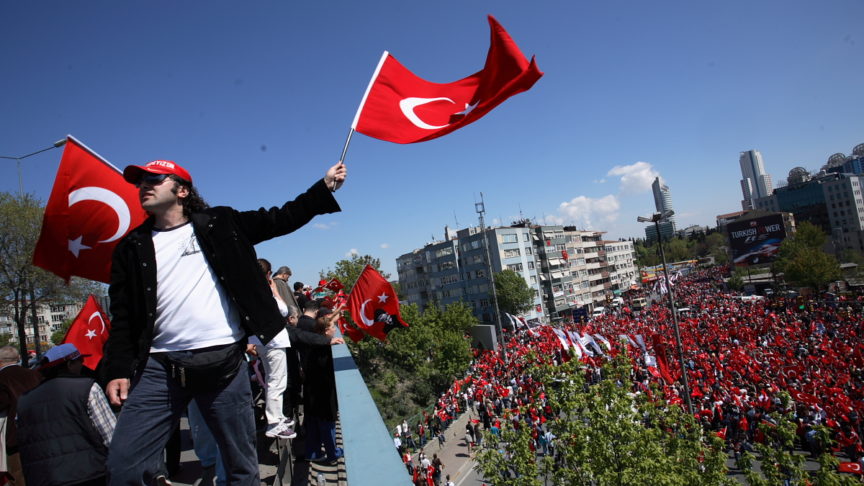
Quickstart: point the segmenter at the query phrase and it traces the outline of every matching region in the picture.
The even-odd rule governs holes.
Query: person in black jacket
[[[304,367],[305,377],[303,387],[305,446],[305,458],[310,461],[317,462],[321,461],[333,463],[343,456],[343,449],[336,447],[335,425],[338,413],[338,405],[336,389],[334,364],[330,347],[313,346],[307,348],[304,358]],[[338,307],[333,310],[320,306],[315,324],[315,333],[332,338],[335,332],[335,324],[342,309]]]
[[[340,211],[332,193],[345,181],[346,167],[340,163],[330,168],[323,179],[295,199],[279,207],[241,212],[228,207],[208,207],[195,190],[190,173],[173,161],[157,160],[142,166],[127,166],[123,178],[139,187],[140,203],[151,217],[121,240],[114,251],[109,292],[111,301],[112,331],[105,347],[104,368],[109,381],[106,390],[110,401],[117,406],[124,402],[108,457],[109,484],[138,484],[155,482],[162,467],[160,453],[172,428],[190,400],[194,398],[218,444],[227,472],[229,484],[255,485],[259,483],[251,389],[241,370],[247,335],[255,335],[265,345],[286,326],[259,267],[253,245],[297,230],[317,215]]]
[[[105,463],[108,447],[111,442],[115,425],[115,417],[100,386],[91,378],[81,375],[84,358],[73,343],[65,343],[48,350],[41,361],[40,371],[45,379],[41,384],[21,397],[18,402],[18,436],[20,453],[26,484],[30,486],[95,486],[104,485],[106,472]]]

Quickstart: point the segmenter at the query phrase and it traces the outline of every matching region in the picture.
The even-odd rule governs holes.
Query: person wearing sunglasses
[[[285,328],[285,321],[258,266],[254,245],[299,229],[317,215],[341,211],[333,194],[344,182],[348,171],[341,162],[327,170],[324,177],[297,198],[278,207],[242,212],[229,207],[209,207],[194,186],[191,174],[174,161],[158,160],[142,165],[129,165],[123,172],[124,179],[138,188],[141,206],[151,217],[124,237],[114,250],[109,291],[113,328],[106,344],[103,365],[108,384],[105,390],[113,406],[123,405],[107,458],[109,484],[150,484],[159,480],[163,467],[161,453],[173,428],[189,401],[194,399],[220,447],[227,472],[228,485],[259,485],[255,429],[250,382],[242,370],[248,335],[266,344]]]

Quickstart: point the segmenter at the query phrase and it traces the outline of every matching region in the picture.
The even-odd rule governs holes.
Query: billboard
[[[786,236],[786,232],[781,214],[776,214],[743,221],[736,221],[727,225],[730,246],[734,264],[743,266],[770,262],[776,259],[780,245]]]

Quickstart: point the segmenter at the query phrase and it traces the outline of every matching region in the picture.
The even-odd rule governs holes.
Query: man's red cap
[[[126,181],[133,184],[137,183],[144,173],[174,175],[192,184],[192,178],[188,171],[172,161],[164,160],[154,160],[142,166],[130,165],[125,168],[123,172],[123,176]]]

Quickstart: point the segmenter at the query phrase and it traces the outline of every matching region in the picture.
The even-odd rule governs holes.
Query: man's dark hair
[[[180,201],[183,208],[183,215],[187,218],[191,217],[192,213],[201,211],[208,208],[209,206],[189,181],[172,174],[172,175],[167,176],[178,184],[171,190],[175,195],[179,191],[179,187],[186,187],[188,191],[187,197],[181,199]]]
[[[293,288],[295,292],[302,289],[304,286],[304,284],[303,283],[298,281],[293,284]]]
[[[269,272],[271,272],[271,265],[269,261],[265,259],[261,258],[260,257],[257,261],[257,262],[259,266],[262,271],[262,273],[266,275]]]
[[[310,300],[306,302],[304,308],[304,312],[313,312],[313,311],[317,313],[318,310],[321,306],[322,301],[319,299],[313,299],[315,300]]]

